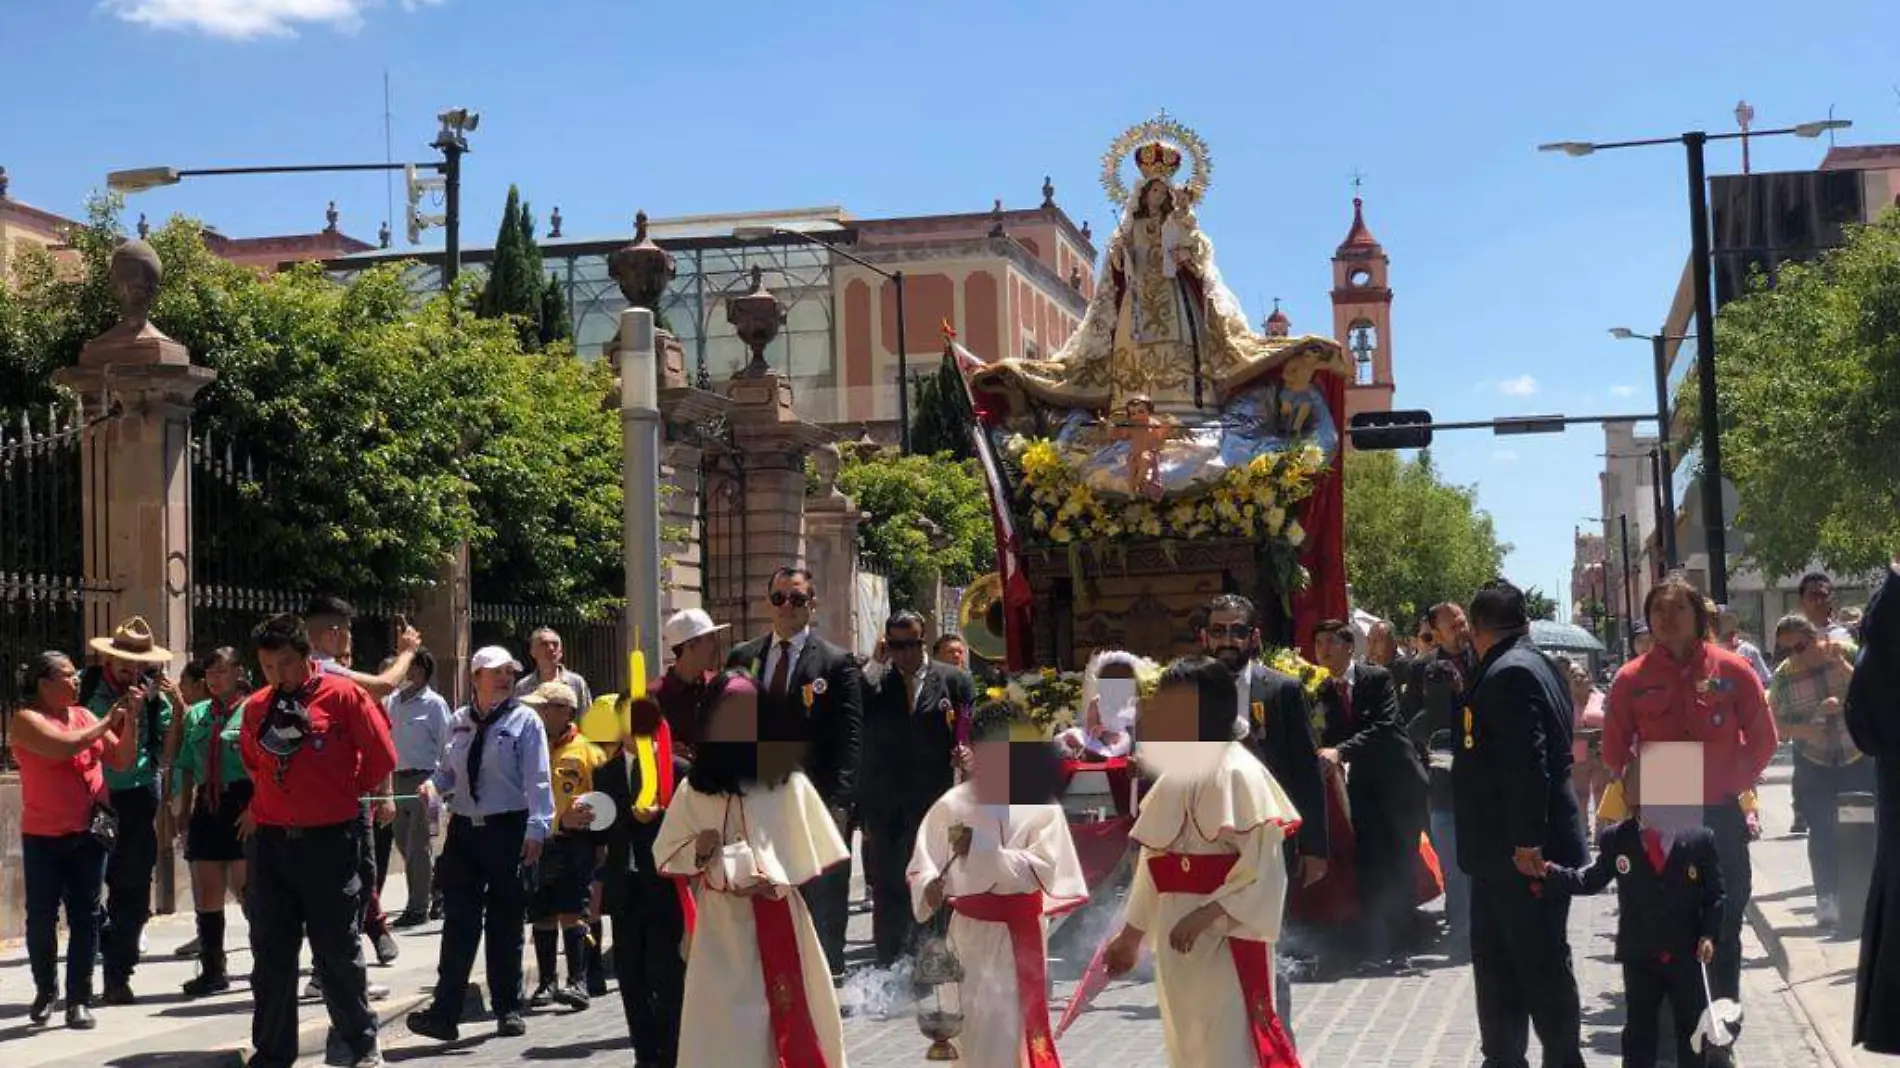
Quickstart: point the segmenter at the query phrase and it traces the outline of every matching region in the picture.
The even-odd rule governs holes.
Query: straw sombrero
[[[89,647],[101,655],[128,662],[146,664],[170,664],[173,654],[155,642],[151,628],[142,617],[132,616],[121,623],[109,637],[97,637],[90,640]]]

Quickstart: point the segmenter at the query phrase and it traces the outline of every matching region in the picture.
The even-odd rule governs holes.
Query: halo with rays
[[[1122,168],[1136,148],[1150,141],[1159,141],[1175,147],[1188,157],[1192,165],[1188,180],[1182,187],[1189,200],[1197,201],[1202,198],[1211,181],[1212,162],[1205,142],[1191,129],[1169,116],[1164,108],[1156,117],[1130,127],[1115,139],[1102,157],[1102,185],[1113,203],[1118,206],[1127,204],[1130,194],[1121,177]]]

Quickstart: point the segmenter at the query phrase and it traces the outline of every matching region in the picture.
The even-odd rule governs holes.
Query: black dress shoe
[[[497,1023],[497,1034],[502,1037],[519,1037],[527,1034],[527,1027],[524,1017],[518,1012],[508,1012],[501,1015]]]
[[[107,1006],[128,1006],[136,1004],[136,996],[127,983],[121,982],[107,985],[99,999],[100,1003]]]
[[[456,1022],[449,1019],[432,1008],[412,1013],[406,1019],[406,1025],[411,1032],[420,1036],[444,1042],[452,1042],[459,1039],[459,1028]]]
[[[414,912],[404,911],[390,922],[390,928],[395,929],[407,929],[422,925],[428,922],[427,914],[423,912]]]
[[[216,995],[226,992],[231,989],[231,982],[225,974],[205,972],[183,984],[182,991],[187,998],[197,998]]]
[[[65,1015],[66,1024],[69,1029],[78,1030],[92,1030],[96,1025],[95,1017],[84,1003],[68,1005]]]
[[[29,1012],[29,1020],[36,1025],[43,1025],[50,1020],[57,998],[57,994],[52,992],[42,992],[36,995]]]

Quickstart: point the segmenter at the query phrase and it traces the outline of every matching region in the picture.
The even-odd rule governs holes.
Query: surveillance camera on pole
[[[442,226],[445,222],[445,216],[438,214],[426,214],[420,211],[423,199],[426,195],[443,191],[445,183],[443,177],[423,177],[415,165],[409,165],[404,168],[407,201],[406,214],[408,242],[413,245],[420,243],[422,231],[429,228]]]

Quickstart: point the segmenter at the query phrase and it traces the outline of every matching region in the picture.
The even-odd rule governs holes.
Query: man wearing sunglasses
[[[735,646],[726,666],[749,673],[759,686],[759,726],[761,739],[796,741],[806,746],[805,772],[827,806],[841,835],[848,835],[849,815],[857,796],[863,717],[862,681],[857,660],[850,652],[822,639],[811,628],[817,604],[811,573],[800,567],[781,567],[770,576],[767,593],[772,623],[770,633]],[[851,865],[841,863],[801,888],[834,980],[842,981]]]
[[[873,904],[876,967],[886,970],[915,949],[917,938],[906,874],[920,826],[934,802],[955,784],[953,761],[958,758],[958,722],[974,705],[974,685],[969,675],[949,664],[931,661],[926,654],[924,620],[907,609],[892,615],[884,628],[889,660],[866,671],[865,756],[858,814],[866,835],[866,868]]]
[[[1205,650],[1236,675],[1236,715],[1246,726],[1248,743],[1302,815],[1297,836],[1283,845],[1290,886],[1311,886],[1325,877],[1329,847],[1324,789],[1308,700],[1298,680],[1257,661],[1262,643],[1254,604],[1243,596],[1225,593],[1206,605],[1200,639]],[[1275,959],[1275,1006],[1290,1035],[1293,1017],[1289,976]]]

